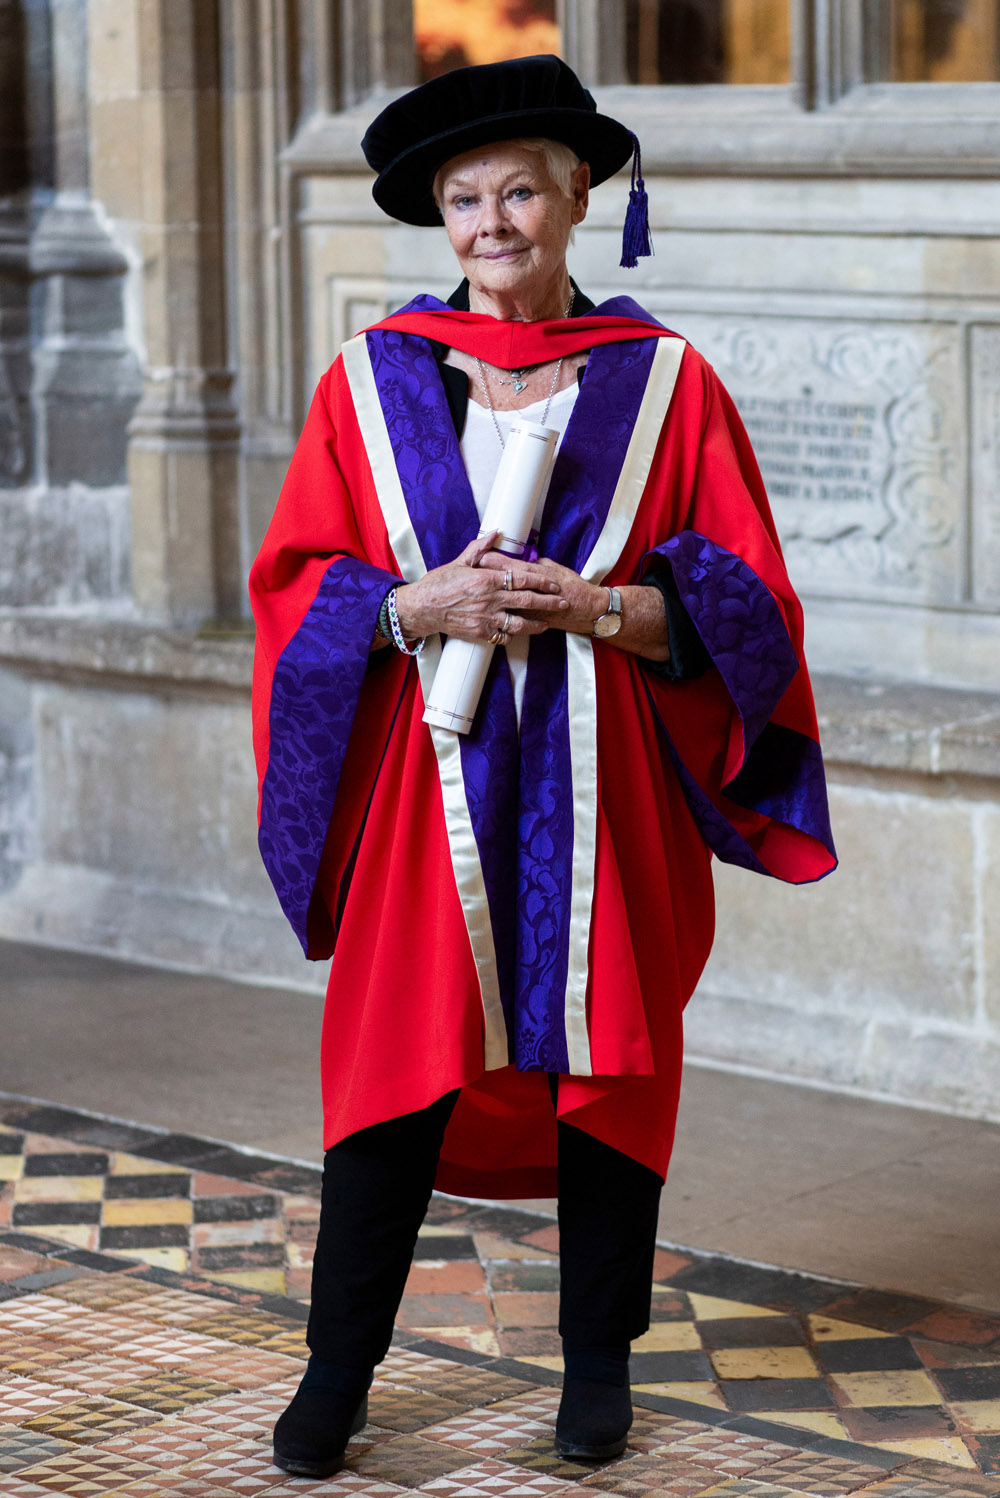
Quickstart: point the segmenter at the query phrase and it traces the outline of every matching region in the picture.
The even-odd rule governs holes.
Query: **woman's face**
[[[544,155],[504,142],[467,152],[446,163],[436,183],[446,231],[470,286],[479,292],[520,296],[543,293],[563,272],[571,228],[586,216],[590,168],[583,162],[574,173],[570,197],[563,193],[547,172]]]

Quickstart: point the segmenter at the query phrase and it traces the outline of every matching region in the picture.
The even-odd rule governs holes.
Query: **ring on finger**
[[[513,584],[513,576],[512,571],[509,569],[505,571],[503,585],[503,591],[511,591]]]
[[[505,633],[502,629],[496,629],[488,639],[488,643],[492,645],[497,645],[505,642],[506,638]]]

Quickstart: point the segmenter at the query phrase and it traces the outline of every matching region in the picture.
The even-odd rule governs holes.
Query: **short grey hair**
[[[514,138],[495,144],[518,148],[526,152],[542,156],[548,175],[562,194],[567,197],[572,197],[572,181],[575,173],[582,161],[568,145],[546,138]],[[440,210],[441,206],[441,183],[443,175],[449,163],[445,163],[438,171],[433,180],[432,191],[435,202]]]

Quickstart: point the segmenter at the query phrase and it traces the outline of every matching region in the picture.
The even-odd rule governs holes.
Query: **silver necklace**
[[[501,386],[512,385],[516,393],[520,394],[527,386],[526,377],[542,366],[538,364],[517,369],[511,369],[509,372],[512,378],[508,380],[500,377],[494,372],[493,376],[494,382]]]
[[[487,407],[490,413],[501,448],[505,449],[505,442],[490,395],[483,363],[477,355],[474,356]],[[540,424],[545,424],[565,356],[561,356],[557,361]],[[510,380],[497,379],[497,384],[513,384],[516,393],[520,393],[525,387],[522,376],[531,370],[543,367],[537,365],[509,371],[514,378]],[[575,298],[575,293],[572,289],[563,315],[565,319],[570,316]]]

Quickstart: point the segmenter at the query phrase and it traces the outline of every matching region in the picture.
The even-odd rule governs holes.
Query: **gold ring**
[[[497,645],[503,643],[505,638],[503,629],[496,629],[486,642],[492,645]]]
[[[508,569],[505,573],[504,577],[503,588],[504,591],[512,591],[512,571]]]

